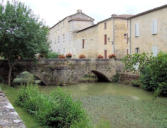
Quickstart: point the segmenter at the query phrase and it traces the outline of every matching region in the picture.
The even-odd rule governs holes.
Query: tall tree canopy
[[[11,75],[13,67],[15,63],[20,57],[24,59],[25,58],[35,58],[35,54],[40,53],[46,53],[48,52],[48,48],[47,37],[48,29],[37,17],[33,15],[32,11],[26,6],[23,3],[14,1],[15,2],[9,2],[9,0],[6,4],[0,3],[0,56],[2,56],[6,59],[8,60],[9,67],[8,80],[8,84],[11,85]]]

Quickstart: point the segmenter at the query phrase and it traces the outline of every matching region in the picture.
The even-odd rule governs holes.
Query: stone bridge
[[[107,60],[105,59],[96,59],[92,60],[88,59],[43,59],[36,62],[30,60],[26,60],[18,62],[15,67],[13,71],[12,77],[14,78],[20,73],[24,71],[28,71],[32,73],[44,83],[44,84],[49,85],[54,85],[68,83],[76,83],[80,81],[85,75],[92,73],[96,75],[99,81],[111,81],[114,74],[115,76],[116,72],[117,71],[121,71],[123,67],[123,66],[120,61],[112,59]],[[6,81],[7,77],[8,69],[7,61],[0,61],[0,77],[3,77]]]

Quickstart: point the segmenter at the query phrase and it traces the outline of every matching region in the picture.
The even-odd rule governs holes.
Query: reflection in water
[[[125,85],[118,84],[106,83],[83,83],[81,84],[68,86],[64,86],[63,88],[71,93],[73,97],[94,96],[106,95],[121,96],[127,96],[135,100],[146,100],[150,99],[150,101],[153,97],[152,94],[145,91],[139,88],[137,88]]]

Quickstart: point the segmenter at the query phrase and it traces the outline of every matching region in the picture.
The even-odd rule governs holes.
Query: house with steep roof
[[[75,52],[76,48],[75,48],[73,39],[74,34],[73,33],[77,31],[88,27],[93,25],[94,23],[94,19],[83,13],[82,10],[77,10],[77,13],[74,14],[66,17],[60,21],[52,27],[50,28],[49,32],[48,39],[50,43],[51,50],[60,54],[64,54],[71,53]]]

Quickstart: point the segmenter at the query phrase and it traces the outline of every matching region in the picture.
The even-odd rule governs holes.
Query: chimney
[[[112,14],[111,17],[116,17],[118,15],[116,14]]]
[[[83,10],[79,9],[78,8],[77,13],[82,13],[82,11]]]

